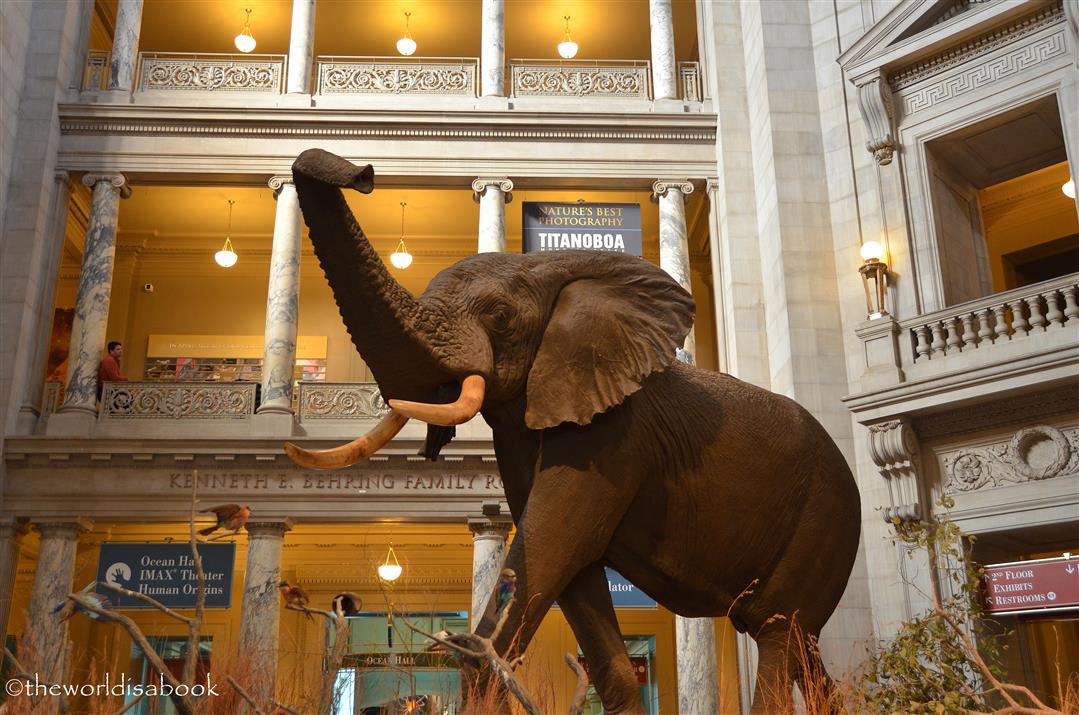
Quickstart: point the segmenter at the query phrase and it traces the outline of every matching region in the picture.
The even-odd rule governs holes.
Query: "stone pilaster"
[[[672,5],[671,0],[649,0],[651,53],[651,60],[654,100],[677,99],[677,84]]]
[[[715,624],[713,618],[687,618],[676,616],[676,658],[679,713],[719,713],[719,693],[717,673]]]
[[[96,415],[96,391],[99,368],[105,345],[115,255],[119,200],[132,192],[121,174],[86,174],[81,181],[92,189],[92,200],[75,307],[66,380],[64,406],[50,419],[49,434],[79,433],[89,428],[85,422]]]
[[[653,193],[659,203],[659,221],[660,267],[679,283],[686,291],[692,293],[684,197],[693,192],[693,184],[686,180],[676,181],[660,179],[653,184]],[[695,360],[695,335],[692,329],[678,355],[678,359],[692,365]]]
[[[286,91],[290,94],[311,94],[310,80],[313,60],[316,0],[293,0],[291,29],[288,62]]]
[[[8,519],[0,522],[0,641],[6,637],[6,627],[10,615],[22,538],[28,530],[27,522]]]
[[[286,427],[291,427],[293,377],[295,366],[298,316],[301,216],[297,192],[290,177],[275,176],[268,183],[275,191],[277,203],[269,279],[264,337],[264,351],[261,399],[258,410],[259,414],[274,413],[288,416]]]
[[[25,665],[31,672],[39,675],[41,682],[64,682],[70,663],[67,622],[61,622],[53,611],[73,590],[76,551],[80,534],[92,528],[92,521],[76,519],[34,523],[40,534],[39,550],[24,636]]]
[[[110,60],[110,68],[109,89],[128,92],[132,91],[137,60],[142,18],[143,0],[118,0],[112,52]]]
[[[472,182],[473,197],[480,205],[480,211],[478,235],[478,253],[506,251],[505,220],[505,204],[511,202],[513,183],[507,178],[479,178]]]
[[[284,535],[293,526],[290,519],[250,522],[245,526],[248,533],[248,545],[238,651],[241,658],[249,659],[247,681],[248,691],[261,707],[268,707],[275,693],[279,632],[280,598],[278,588],[281,578],[280,566]]]
[[[481,57],[480,65],[481,77],[481,97],[506,97],[505,84],[505,42],[504,19],[504,0],[482,0]]]
[[[473,536],[474,547],[473,562],[471,613],[470,628],[478,624],[495,589],[506,556],[506,543],[512,522],[507,518],[492,517],[486,518],[470,519],[468,523]]]

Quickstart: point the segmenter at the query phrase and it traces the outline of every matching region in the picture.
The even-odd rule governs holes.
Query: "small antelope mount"
[[[670,611],[693,618],[729,615],[736,628],[755,637],[759,650],[756,710],[766,712],[768,689],[788,675],[801,679],[804,667],[824,669],[816,655],[805,661],[787,647],[792,623],[816,637],[842,597],[854,561],[860,533],[860,497],[846,461],[823,427],[796,402],[725,375],[680,364],[674,355],[693,323],[694,299],[662,270],[639,258],[617,253],[574,251],[523,254],[489,253],[467,257],[439,273],[420,297],[414,297],[391,276],[348,208],[341,189],[372,192],[374,171],[314,148],[301,154],[293,165],[294,180],[310,236],[349,333],[392,409],[374,429],[350,444],[318,452],[287,444],[288,455],[299,465],[323,469],[341,468],[374,454],[413,417],[429,424],[424,454],[434,460],[457,426],[480,413],[492,429],[498,466],[517,531],[504,565],[517,574],[516,594],[495,645],[500,653],[527,645],[556,598],[591,665],[591,675],[607,713],[644,713],[635,677],[620,634],[603,569],[610,565]],[[492,597],[475,632],[488,637],[496,624],[497,598]]]

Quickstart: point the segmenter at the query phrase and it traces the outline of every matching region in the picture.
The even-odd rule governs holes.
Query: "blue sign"
[[[119,586],[151,597],[170,608],[194,608],[196,604],[197,576],[189,542],[171,543],[102,543],[100,550],[97,580]],[[206,543],[198,546],[205,576],[205,607],[210,608],[226,608],[230,607],[235,551],[235,545],[230,543]],[[99,587],[99,591],[117,608],[153,608],[148,603]]]
[[[606,577],[613,606],[617,609],[653,609],[657,607],[657,602],[648,596],[619,573],[610,568],[605,568]],[[557,601],[552,607],[559,608]]]

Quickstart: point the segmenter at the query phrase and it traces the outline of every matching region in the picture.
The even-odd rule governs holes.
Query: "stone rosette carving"
[[[1009,441],[980,447],[963,448],[944,458],[945,491],[956,493],[1042,480],[1079,472],[1079,429],[1062,430],[1046,425],[1035,425],[1018,430]]]
[[[218,384],[196,383],[187,384],[165,383],[116,382],[105,384],[102,396],[101,419],[226,419],[243,418],[253,414],[255,405],[255,384],[225,383]]]
[[[384,402],[377,385],[373,383],[301,383],[299,395],[300,420],[355,419],[380,419],[389,413],[389,408]]]

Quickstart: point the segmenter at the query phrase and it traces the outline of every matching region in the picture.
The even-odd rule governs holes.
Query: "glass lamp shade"
[[[256,41],[247,29],[236,36],[234,40],[235,46],[240,52],[249,53],[255,49],[256,45]]]
[[[410,56],[414,54],[417,48],[417,43],[407,34],[396,42],[396,48],[399,53],[404,56]]]
[[[571,59],[575,57],[578,51],[578,44],[568,39],[558,44],[558,54],[564,59]]]
[[[222,267],[227,268],[231,267],[237,263],[238,256],[235,252],[229,249],[224,249],[215,253],[214,259],[216,263]]]
[[[876,241],[868,241],[861,246],[860,255],[864,262],[868,263],[882,261],[884,254],[884,250],[882,245]]]
[[[1076,197],[1076,191],[1075,182],[1073,178],[1069,178],[1069,180],[1061,186],[1061,190],[1068,198],[1075,199]]]
[[[389,563],[385,563],[377,567],[377,570],[379,577],[386,581],[392,582],[399,578],[402,572],[402,568],[399,564]]]
[[[390,257],[390,260],[393,266],[399,269],[406,269],[413,263],[413,256],[404,249],[399,247]]]

